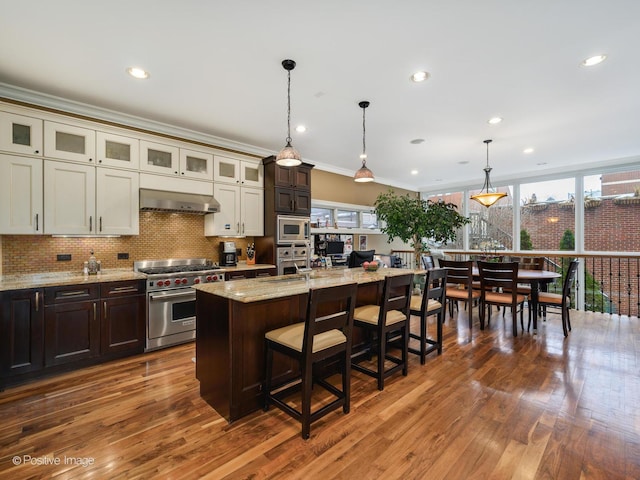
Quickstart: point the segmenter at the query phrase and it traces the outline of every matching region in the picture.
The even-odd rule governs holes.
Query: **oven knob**
[[[178,285],[181,283],[181,280],[179,279],[175,279],[174,282],[177,286]]]
[[[195,278],[194,280],[194,284],[198,284],[200,283],[200,279],[199,278]]]
[[[218,277],[219,276],[215,275],[213,276],[212,277],[212,281],[214,282],[218,281]]]
[[[206,278],[207,283],[208,282],[212,281],[212,278],[209,274]]]
[[[185,278],[184,277],[181,281],[181,282],[183,285],[188,283],[188,280]]]

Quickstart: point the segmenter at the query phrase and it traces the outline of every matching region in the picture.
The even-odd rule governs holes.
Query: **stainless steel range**
[[[146,327],[147,335],[145,352],[194,340],[196,333],[196,294],[192,285],[224,281],[224,272],[215,264],[203,258],[191,259],[146,260],[134,262],[134,271],[147,274],[147,323]]]

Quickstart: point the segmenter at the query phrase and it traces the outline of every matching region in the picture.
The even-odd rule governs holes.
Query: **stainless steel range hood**
[[[209,213],[219,212],[220,208],[220,203],[211,196],[146,189],[140,189],[140,210],[145,211],[151,211],[181,213],[198,214],[203,215]]]

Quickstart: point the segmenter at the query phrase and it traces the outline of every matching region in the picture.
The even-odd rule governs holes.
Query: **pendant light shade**
[[[285,70],[287,70],[288,79],[287,96],[287,131],[286,146],[276,155],[276,163],[279,165],[288,167],[300,165],[302,163],[299,152],[291,145],[290,128],[290,82],[291,70],[295,69],[296,63],[292,60],[288,59],[282,61],[282,65]]]
[[[360,157],[362,161],[362,165],[360,169],[357,170],[354,176],[354,182],[371,182],[375,180],[373,173],[366,165],[366,139],[365,116],[365,110],[371,103],[367,101],[361,101],[359,104],[363,111],[363,148],[362,153]]]
[[[490,177],[490,173],[492,169],[489,165],[489,144],[493,141],[489,139],[483,141],[487,146],[487,163],[485,169],[484,167],[485,177],[484,183],[480,193],[469,197],[487,208],[493,205],[499,200],[507,195],[505,192],[498,192],[491,186]]]

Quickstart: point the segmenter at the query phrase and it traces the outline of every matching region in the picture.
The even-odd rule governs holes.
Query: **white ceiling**
[[[289,57],[298,63],[292,74],[292,125],[305,124],[307,133],[292,132],[293,143],[306,160],[324,169],[351,174],[361,165],[362,112],[357,102],[367,99],[367,162],[380,182],[421,191],[469,183],[482,184],[486,155],[483,139],[494,139],[489,150],[493,184],[502,179],[539,175],[577,165],[603,165],[611,161],[639,162],[640,156],[640,0],[368,0],[285,1],[127,0],[92,1],[82,0],[0,0],[0,82],[245,143],[274,153],[284,146],[286,134],[286,73],[280,62]],[[150,79],[142,81],[129,77],[124,70],[133,64],[151,71]],[[601,53],[609,55],[605,62],[589,69],[579,65],[583,59]],[[412,83],[408,77],[417,70],[427,70],[432,76],[426,83]],[[487,120],[495,115],[505,118],[500,125],[488,125]],[[524,147],[535,147],[534,154],[522,154]],[[409,142],[420,137],[426,142],[416,145]]]

